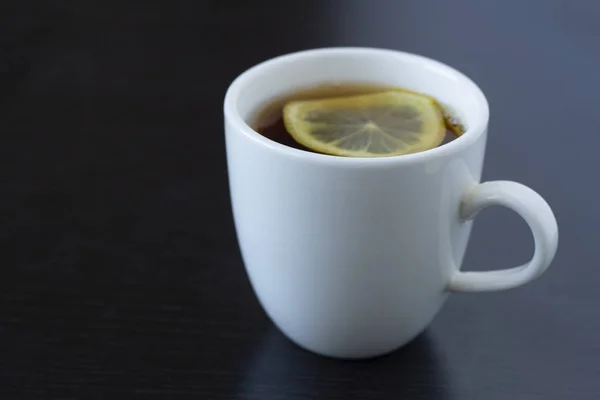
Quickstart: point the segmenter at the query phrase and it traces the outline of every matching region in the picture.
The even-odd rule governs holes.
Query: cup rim
[[[382,48],[366,47],[324,47],[288,53],[263,61],[251,67],[237,76],[227,89],[223,106],[223,110],[226,121],[247,138],[264,147],[287,156],[319,163],[367,167],[378,165],[416,163],[458,152],[473,144],[486,130],[489,119],[489,104],[483,92],[475,82],[458,70],[444,63],[428,57],[403,51]],[[305,151],[284,145],[263,136],[254,130],[238,112],[237,101],[240,94],[248,82],[271,68],[306,57],[320,56],[324,54],[379,56],[399,56],[414,62],[425,63],[430,67],[447,74],[463,82],[474,93],[482,107],[479,117],[469,121],[467,129],[461,136],[450,142],[432,149],[420,152],[398,156],[363,158],[357,157],[343,157]]]

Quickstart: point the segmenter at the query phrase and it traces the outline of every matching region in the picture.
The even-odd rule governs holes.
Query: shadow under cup
[[[302,347],[322,355],[345,358],[363,358],[386,354],[405,344],[425,329],[446,299],[446,287],[453,271],[458,270],[465,252],[472,224],[460,219],[458,213],[461,200],[468,188],[479,182],[483,165],[488,115],[487,101],[477,86],[459,72],[439,62],[415,55],[387,50],[356,48],[338,48],[303,51],[269,60],[246,71],[234,81],[227,92],[224,105],[228,170],[234,220],[245,267],[257,297],[271,319],[287,337]],[[466,127],[466,132],[454,141],[424,152],[394,157],[370,158],[345,158],[301,151],[270,140],[253,131],[248,123],[259,109],[276,98],[308,87],[338,82],[382,85],[400,87],[432,95],[458,117]]]

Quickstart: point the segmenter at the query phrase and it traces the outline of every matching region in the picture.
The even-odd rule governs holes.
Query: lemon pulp
[[[332,155],[352,157],[382,157],[403,155],[427,150],[438,146],[443,142],[446,129],[443,116],[439,106],[433,98],[410,91],[391,90],[370,94],[313,100],[292,101],[284,106],[283,119],[286,130],[299,143],[314,151]]]

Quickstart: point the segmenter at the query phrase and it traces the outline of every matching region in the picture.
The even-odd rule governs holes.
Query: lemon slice
[[[443,116],[439,106],[431,97],[408,91],[391,90],[372,94],[316,100],[294,101],[286,104],[283,110],[283,118],[286,129],[297,142],[314,151],[332,155],[352,157],[380,157],[401,155],[423,151],[437,147],[444,141],[445,127]]]

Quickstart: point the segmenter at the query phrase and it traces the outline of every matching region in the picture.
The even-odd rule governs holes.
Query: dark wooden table
[[[600,162],[600,3],[593,0],[415,1],[304,0],[300,2],[223,0],[144,2],[74,0],[58,2],[10,0],[0,10],[0,399],[78,399],[155,398],[296,400],[319,399],[596,400],[600,398],[600,214],[598,210]],[[387,47],[421,53],[455,66],[473,78],[487,94],[493,112],[484,179],[514,179],[537,189],[554,208],[561,230],[560,248],[553,266],[543,278],[526,287],[503,293],[452,296],[429,330],[409,346],[389,356],[365,362],[346,362],[320,358],[293,346],[271,324],[259,306],[248,283],[235,238],[228,194],[221,111],[224,92],[234,76],[261,60],[300,49],[343,45]],[[524,222],[507,210],[487,210],[476,223],[464,269],[499,269],[528,259],[533,244]]]

